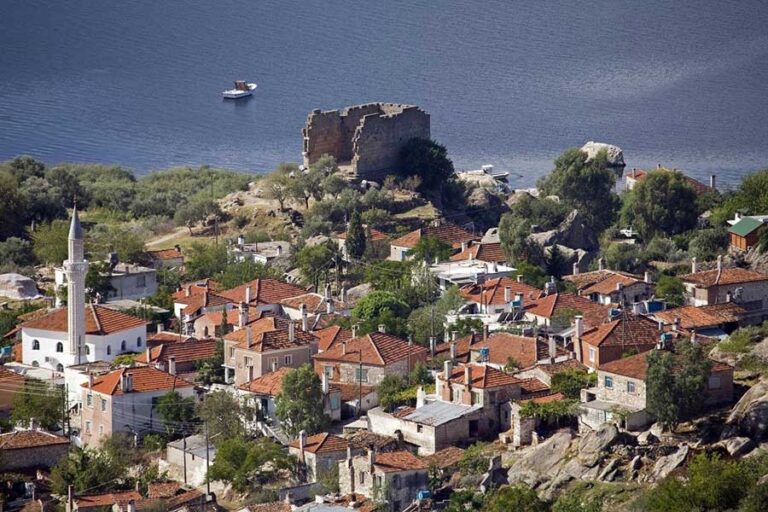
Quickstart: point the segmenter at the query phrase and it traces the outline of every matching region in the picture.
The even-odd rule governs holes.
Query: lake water
[[[650,167],[658,162],[704,177],[717,172],[721,183],[733,182],[745,172],[768,166],[768,2],[761,0],[683,2],[595,0],[570,1],[299,0],[1,0],[0,5],[0,160],[25,153],[52,163],[62,161],[118,163],[141,173],[180,164],[220,166],[256,172],[302,158],[300,130],[311,108],[329,109],[370,101],[418,103],[431,114],[433,137],[446,145],[458,168],[475,168],[487,162],[520,176],[514,184],[529,185],[551,168],[553,158],[565,149],[594,139],[622,146],[629,167]],[[254,80],[259,86],[253,98],[240,102],[224,102],[219,95],[235,79]]]

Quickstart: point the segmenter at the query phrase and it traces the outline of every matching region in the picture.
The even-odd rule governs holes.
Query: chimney
[[[488,325],[484,324],[483,327],[483,340],[487,340],[487,339],[489,335],[489,329]]]
[[[580,271],[579,266],[577,262],[574,262],[572,268],[572,274],[574,275],[578,275]]]
[[[697,339],[696,330],[692,328],[691,333],[690,340],[692,344],[696,345],[698,341]]]
[[[603,257],[600,257],[598,260],[598,270],[604,270],[605,265],[605,261]]]
[[[278,367],[278,364],[276,359],[273,359],[271,362],[271,370],[273,373],[277,371]]]
[[[464,370],[464,384],[469,387],[471,387],[472,381],[472,367],[469,365],[465,365]]]
[[[645,271],[644,274],[644,282],[648,284],[652,283],[651,276],[649,271]]]
[[[191,285],[187,285],[185,289],[185,295],[186,297],[190,297],[191,293]]]
[[[326,373],[327,372],[323,372],[321,377],[321,381],[322,391],[323,395],[327,395],[329,392],[329,384],[328,377]]]
[[[253,339],[252,330],[251,326],[246,326],[246,344],[248,348],[251,348],[253,343]]]
[[[456,341],[458,337],[458,331],[456,330],[452,330],[451,333],[451,341]]]
[[[147,365],[148,367],[151,363],[151,350],[149,346],[147,346],[146,351],[146,359]]]
[[[461,242],[461,252],[463,252],[467,250],[467,242]]]
[[[518,274],[516,277],[516,279],[518,283],[522,283],[523,281],[523,276],[522,274]]]
[[[357,337],[358,324],[354,324],[351,326],[352,336],[353,339]]]
[[[419,408],[424,406],[426,402],[426,394],[423,388],[423,386],[419,386],[417,389],[416,396],[416,408]]]
[[[330,283],[326,283],[324,290],[324,296],[326,300],[330,300],[331,298],[331,287]]]
[[[164,328],[164,326],[162,322],[161,322],[157,324],[156,328],[157,330],[155,331],[159,334],[163,332]]]
[[[67,503],[66,512],[73,512],[74,510],[74,490],[72,485],[68,485],[67,490]]]
[[[581,342],[582,342],[583,330],[583,316],[579,315],[574,316],[575,324],[575,328],[573,345],[577,360],[581,363],[583,358]]]
[[[343,305],[346,306],[348,299],[348,294],[346,286],[342,286],[341,288],[340,295],[340,300]]]
[[[434,356],[436,349],[436,339],[434,336],[430,336],[429,340],[430,352],[431,355]]]
[[[308,319],[307,308],[306,304],[302,303],[300,307],[302,323],[302,330],[306,332],[309,330],[308,325]]]
[[[120,379],[120,386],[121,390],[125,393],[130,392],[132,389],[131,375],[124,371]]]
[[[716,190],[716,175],[712,174],[711,176],[710,174],[710,187],[713,191]]]
[[[328,298],[327,300],[326,298],[326,313],[329,315],[333,314],[335,309],[334,306],[333,300],[332,298]]]
[[[386,333],[386,325],[384,324],[379,324],[378,327],[378,332],[382,333]]]
[[[697,271],[697,259],[696,257],[692,257],[691,260],[691,273],[696,273]]]
[[[674,331],[680,331],[681,321],[680,317],[675,317],[673,327]]]
[[[169,371],[168,373],[175,376],[176,374],[176,364],[175,357],[171,355],[168,359]]]
[[[128,501],[127,508],[127,512],[136,512],[135,501],[132,499]]]
[[[453,368],[453,364],[451,360],[448,360],[444,362],[444,377],[447,383],[448,382],[449,382],[452,372]]]
[[[624,286],[622,282],[617,282],[616,285],[616,291],[622,291]]]
[[[38,425],[36,419],[33,417],[32,416],[29,420],[29,430],[34,431],[38,430]]]
[[[306,444],[306,433],[303,429],[299,433],[298,437],[299,449],[300,452],[299,457],[300,462],[304,463],[305,459],[304,452]]]
[[[456,360],[457,354],[457,345],[455,341],[451,341],[450,344],[450,360],[452,361]]]
[[[551,364],[555,363],[557,355],[556,341],[554,337],[550,335],[548,339],[549,359]]]
[[[238,325],[240,329],[246,326],[248,322],[248,304],[245,302],[240,302],[239,307],[239,314]]]
[[[290,343],[294,343],[295,339],[295,323],[291,320],[288,325],[288,338]]]
[[[277,257],[282,256],[283,249],[282,246],[283,245],[277,244],[275,248],[276,254]]]
[[[375,456],[375,452],[373,449],[369,449],[368,452],[369,474],[370,472],[371,477],[373,477],[374,471],[374,466],[376,458]]]
[[[346,355],[347,351],[347,345],[346,341],[342,341],[341,348],[342,346],[342,355]]]
[[[88,386],[89,388],[93,388],[94,382],[94,377],[92,372],[89,372],[88,375]],[[149,349],[148,350],[149,352]]]
[[[511,289],[510,287],[505,287],[504,290],[504,299],[505,303],[509,303],[512,300]]]
[[[245,290],[245,302],[250,305],[252,299],[251,294],[251,284],[247,282]]]

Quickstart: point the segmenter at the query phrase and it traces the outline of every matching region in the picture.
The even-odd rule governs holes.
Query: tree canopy
[[[329,419],[325,414],[321,380],[310,365],[306,364],[299,368],[286,374],[283,379],[281,393],[276,396],[276,415],[280,420],[284,431],[291,437],[297,437],[299,432],[304,431],[308,435],[313,435],[323,430],[329,424]]]
[[[262,437],[255,440],[248,440],[242,437],[234,437],[223,441],[217,446],[216,457],[210,468],[208,475],[208,480],[220,480],[231,483],[237,491],[242,492],[249,490],[254,486],[260,486],[276,478],[279,472],[283,470],[294,470],[296,462],[293,457],[289,455],[278,445],[269,438]]]

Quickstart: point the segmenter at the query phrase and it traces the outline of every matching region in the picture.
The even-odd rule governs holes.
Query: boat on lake
[[[251,96],[258,85],[255,83],[248,83],[242,80],[238,80],[234,82],[234,88],[229,90],[225,90],[222,94],[225,99],[236,99]]]

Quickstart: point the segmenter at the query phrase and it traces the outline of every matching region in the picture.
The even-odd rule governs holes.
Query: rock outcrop
[[[690,451],[690,449],[687,444],[683,444],[677,451],[669,455],[658,458],[647,478],[648,481],[653,482],[663,479],[684,463]]]
[[[732,409],[727,421],[722,437],[724,439],[739,435],[747,437],[757,442],[768,438],[768,381],[762,380],[747,391]]]
[[[602,142],[589,141],[580,149],[587,154],[588,161],[592,159],[601,151],[606,151],[608,163],[610,167],[620,167],[623,169],[626,165],[624,160],[623,151],[620,147]]]
[[[588,226],[586,221],[581,214],[577,210],[573,210],[561,223],[556,229],[529,235],[529,240],[545,248],[556,244],[567,247],[571,249],[581,249],[585,251],[595,251],[599,248],[599,244],[596,235]]]
[[[598,431],[590,431],[579,440],[578,453],[578,460],[583,463],[586,467],[593,467],[605,458],[608,449],[619,442],[621,437],[617,427],[613,423],[602,425]]]

